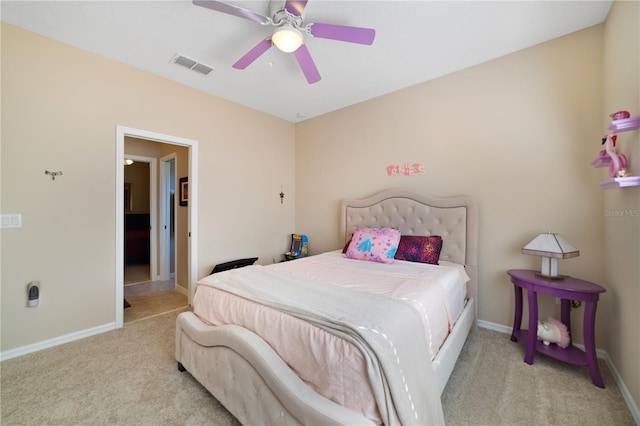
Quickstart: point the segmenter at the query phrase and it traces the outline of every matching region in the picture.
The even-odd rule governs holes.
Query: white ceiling
[[[261,40],[269,36],[273,28],[194,5],[189,1],[2,1],[0,12],[2,21],[91,52],[293,122],[297,122],[373,98],[496,58],[527,47],[604,22],[613,1],[371,1],[367,0],[347,1],[309,0],[305,13],[305,23],[320,22],[374,28],[377,34],[373,45],[367,46],[305,36],[305,42],[323,79],[311,86],[307,83],[293,56],[273,49],[263,55],[245,70],[235,70],[230,66]],[[207,77],[171,62],[178,53],[215,68]],[[226,2],[269,16],[269,1],[228,1]]]

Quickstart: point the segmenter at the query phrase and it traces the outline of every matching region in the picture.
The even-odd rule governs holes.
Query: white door
[[[176,261],[175,252],[175,213],[176,163],[177,159],[175,154],[171,154],[160,159],[160,220],[159,224],[160,230],[160,281],[175,280]]]

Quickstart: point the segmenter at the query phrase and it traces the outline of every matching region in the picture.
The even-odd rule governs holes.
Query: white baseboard
[[[601,349],[596,349],[596,354],[599,359],[603,359],[611,372],[618,387],[633,417],[636,424],[640,425],[640,410],[631,395],[623,380],[612,361],[607,352]],[[511,335],[512,329],[511,327],[482,320],[477,320],[477,325],[480,327]],[[578,344],[574,345],[584,350],[584,345]]]
[[[24,346],[2,352],[0,352],[0,361],[6,360],[42,350],[95,335],[114,330],[116,329],[116,323],[112,322],[104,325],[76,332]],[[176,290],[188,297],[188,290],[177,284],[175,284],[175,290]]]
[[[636,425],[640,425],[640,410],[638,406],[632,397],[630,393],[618,371],[609,356],[607,352],[602,351],[603,357],[613,376],[615,381],[618,386],[620,391],[623,396],[632,415],[636,424]]]
[[[482,320],[477,320],[477,325],[480,327],[493,330],[499,332],[506,334],[511,334],[512,330],[512,328],[510,327]]]
[[[0,353],[0,361],[4,361],[13,358],[31,353],[81,339],[106,332],[111,331],[116,329],[116,324],[114,322],[88,329],[54,338],[6,351]]]

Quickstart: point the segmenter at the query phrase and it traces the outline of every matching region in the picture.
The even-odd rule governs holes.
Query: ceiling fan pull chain
[[[275,48],[273,43],[272,43],[270,51],[270,58],[268,63],[271,68],[273,68],[274,64],[274,48]]]

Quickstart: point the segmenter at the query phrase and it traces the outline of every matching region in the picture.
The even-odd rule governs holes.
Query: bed
[[[176,325],[176,357],[180,371],[186,370],[206,388],[243,424],[370,424],[419,423],[424,420],[417,413],[441,410],[439,398],[447,382],[470,329],[476,322],[477,280],[477,208],[469,197],[434,198],[401,190],[386,190],[367,199],[341,201],[341,234],[346,244],[358,229],[376,227],[400,229],[402,236],[440,235],[443,241],[438,265],[417,265],[402,261],[385,264],[347,259],[340,250],[264,267],[254,266],[207,277],[199,281],[194,299],[194,311],[179,314]],[[406,364],[394,365],[388,352],[369,357],[368,345],[375,347],[377,343],[352,341],[351,332],[335,333],[333,324],[307,324],[309,313],[326,305],[349,305],[347,313],[330,311],[329,318],[350,314],[376,324],[384,333],[372,330],[396,344],[393,348]],[[434,291],[443,292],[443,302],[418,301],[419,307],[432,303],[437,311],[422,315],[414,300],[407,301],[418,275],[429,268],[444,276],[453,277],[456,269],[463,289],[456,302],[436,285]],[[285,315],[273,307],[281,301],[265,307],[255,301],[273,297],[270,293],[287,294],[287,298],[306,293],[308,285],[317,300],[313,308],[288,305]],[[412,317],[405,306],[412,304],[418,315],[394,330],[393,321],[377,321],[376,314],[387,309],[374,304],[387,302],[379,299],[395,299],[393,318]],[[393,393],[401,378],[405,388],[424,388],[429,395],[423,408],[409,396],[407,405]],[[394,284],[392,297],[378,297],[375,287],[393,274],[400,276],[402,285]],[[370,286],[364,292],[351,274],[353,265],[371,270],[372,275],[360,280]],[[261,294],[256,300],[245,300],[242,293],[230,294],[245,283]],[[328,271],[338,271],[339,285],[316,287],[316,283],[327,279]],[[293,339],[310,335],[318,336],[331,350],[312,342],[301,343]],[[248,320],[238,314],[248,308],[265,311]],[[340,396],[321,383],[323,377],[331,384],[338,379]],[[370,377],[377,368],[384,372],[380,388]],[[311,328],[312,332],[299,332],[286,323]],[[285,335],[284,342],[271,341],[270,333]],[[306,348],[310,353],[288,354],[287,349]],[[387,338],[404,334],[414,336],[423,333],[419,339]],[[430,323],[446,322],[445,334]],[[423,354],[422,361],[407,360],[416,353]],[[363,373],[372,386],[358,381]],[[412,411],[418,420],[402,416]],[[357,352],[356,362],[346,356]],[[341,353],[331,345],[339,341]],[[341,303],[323,303],[337,298]],[[406,293],[396,293],[399,288],[406,289]],[[364,373],[357,371],[364,364]],[[307,374],[303,368],[314,370]],[[334,359],[334,352],[342,354]],[[257,287],[252,282],[261,280]]]

